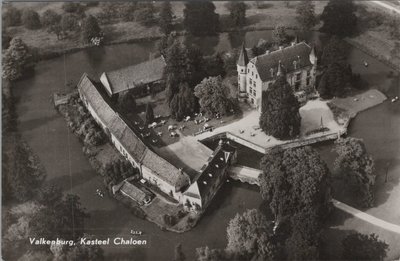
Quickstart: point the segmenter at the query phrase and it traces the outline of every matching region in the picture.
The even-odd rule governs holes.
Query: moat
[[[39,63],[34,76],[16,83],[16,94],[19,99],[17,110],[19,118],[19,130],[40,159],[47,172],[48,182],[60,185],[66,193],[70,192],[79,195],[83,204],[93,217],[87,223],[87,231],[101,238],[123,236],[128,236],[132,229],[144,231],[151,244],[146,247],[129,248],[110,247],[106,248],[106,255],[134,258],[140,260],[172,259],[174,245],[180,241],[189,261],[195,256],[195,248],[207,245],[213,248],[224,247],[226,243],[226,227],[229,220],[237,213],[250,208],[259,208],[262,204],[257,187],[237,182],[230,182],[223,186],[199,223],[192,231],[182,234],[161,231],[157,226],[147,221],[136,218],[123,206],[111,198],[100,198],[95,193],[95,189],[102,186],[102,179],[92,169],[83,153],[78,139],[70,133],[63,119],[54,109],[51,100],[52,93],[69,90],[65,83],[72,85],[77,83],[83,71],[97,77],[103,72],[141,62],[148,59],[151,52],[155,51],[157,44],[153,43],[125,44],[95,48],[68,55]],[[375,157],[378,171],[382,171],[387,162],[391,162],[390,176],[393,186],[378,185],[377,205],[393,200],[387,191],[398,184],[400,178],[395,176],[399,171],[400,126],[399,103],[386,102],[362,113],[350,124],[348,135],[363,138],[370,153]],[[399,81],[389,76],[392,69],[355,48],[351,50],[349,61],[353,66],[353,71],[361,74],[362,78],[368,82],[370,88],[376,88],[391,97],[399,94]],[[223,33],[218,37],[192,38],[206,54],[238,47],[246,38],[246,44],[250,46],[256,43],[259,38],[269,39],[270,31],[260,31],[245,34],[235,33],[231,34]],[[257,167],[261,155],[244,148],[239,148],[239,164]],[[331,152],[331,143],[316,146],[330,166],[334,156]],[[365,68],[361,62],[368,60],[369,68]],[[383,184],[380,176],[377,184]],[[159,251],[150,251],[153,246]]]

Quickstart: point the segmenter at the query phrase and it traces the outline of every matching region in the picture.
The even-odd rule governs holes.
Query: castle
[[[285,74],[288,83],[292,86],[295,96],[301,101],[305,101],[309,93],[315,93],[315,83],[317,63],[317,58],[315,49],[304,42],[298,42],[296,36],[296,40],[292,42],[290,46],[282,47],[274,51],[267,50],[264,54],[254,56],[252,50],[245,48],[243,43],[237,64],[238,80],[238,91],[240,100],[246,101],[261,112],[262,96],[262,92],[266,90],[275,81],[278,76]]]

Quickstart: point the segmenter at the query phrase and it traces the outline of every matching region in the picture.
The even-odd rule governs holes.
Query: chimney
[[[270,52],[270,50],[266,50],[265,54],[269,54]]]
[[[293,46],[297,43],[294,41],[292,43],[291,41],[291,46]]]
[[[283,46],[279,46],[279,50],[282,50],[283,48]]]

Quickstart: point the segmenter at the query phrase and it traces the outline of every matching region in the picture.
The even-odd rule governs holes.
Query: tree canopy
[[[356,30],[357,22],[357,18],[355,14],[356,8],[352,0],[330,0],[324,9],[320,17],[323,22],[323,26],[321,27],[321,31],[327,33],[339,36],[340,37],[344,37],[352,35]]]
[[[343,97],[348,90],[352,88],[352,73],[350,65],[343,63],[336,62],[329,64],[324,72],[317,87],[320,97],[325,99],[329,99],[333,97]]]
[[[146,123],[149,124],[153,122],[154,120],[154,114],[153,109],[150,103],[147,103],[146,108]]]
[[[21,17],[22,23],[27,29],[35,30],[41,28],[41,24],[39,15],[36,11],[29,9],[25,9],[27,10],[24,10]]]
[[[194,95],[199,99],[199,103],[202,111],[209,115],[213,115],[217,114],[224,115],[228,114],[233,107],[233,103],[229,96],[230,91],[228,87],[224,85],[220,76],[212,77],[206,78],[194,88]]]
[[[247,7],[245,3],[243,2],[238,2],[234,1],[232,2],[228,2],[227,7],[230,13],[230,18],[232,22],[235,26],[241,26],[245,25],[246,21],[246,11]]]
[[[335,150],[338,155],[334,162],[335,171],[347,180],[351,182],[356,188],[361,197],[362,203],[361,205],[365,207],[370,207],[373,203],[373,187],[375,183],[376,175],[374,172],[374,161],[371,155],[368,154],[365,146],[362,140],[355,138],[350,137],[346,138],[340,139],[335,142]]]
[[[44,27],[49,27],[57,25],[60,21],[61,19],[61,15],[60,15],[54,11],[50,9],[48,9],[42,14],[41,18],[41,22]]]
[[[291,39],[289,35],[287,33],[286,27],[282,25],[276,25],[272,33],[272,39],[275,44],[279,46],[282,45],[287,44],[290,40]]]
[[[227,235],[228,243],[226,249],[229,253],[234,253],[250,260],[252,257],[261,258],[261,260],[268,260],[272,259],[276,256],[277,248],[273,239],[272,225],[261,212],[255,209],[251,209],[241,214],[237,214],[229,223],[227,230]]]
[[[263,172],[259,177],[261,194],[264,200],[270,202],[269,206],[275,216],[277,222],[295,214],[300,212],[304,209],[313,209],[321,221],[329,213],[331,196],[330,193],[329,170],[316,151],[310,147],[305,147],[287,149],[283,151],[279,149],[274,149],[266,154],[262,159],[261,164],[261,168]]]
[[[219,15],[215,11],[215,6],[212,2],[208,1],[189,1],[185,3],[184,15],[184,19],[183,23],[186,30],[193,35],[205,35],[214,34],[217,32],[219,25]]]
[[[171,32],[173,27],[172,23],[173,15],[171,5],[169,1],[164,1],[161,6],[159,22],[159,25],[164,34],[167,35]]]
[[[94,16],[90,15],[84,20],[84,21],[82,25],[82,30],[81,35],[82,33],[82,38],[83,42],[87,43],[91,41],[91,39],[97,37],[101,36],[101,29],[99,25],[98,24],[97,20]]]
[[[5,11],[2,16],[2,21],[4,26],[6,27],[13,26],[17,26],[21,24],[21,11],[18,9],[12,6],[9,6]]]
[[[389,246],[383,241],[379,240],[377,235],[373,234],[367,235],[359,233],[352,233],[344,238],[342,242],[343,250],[342,258],[346,260],[372,260],[376,261],[383,260],[386,256],[386,252]]]
[[[286,80],[286,76],[280,76],[267,90],[262,93],[262,104],[261,113],[259,121],[261,129],[268,135],[271,135],[279,139],[288,139],[296,137],[300,132],[301,117],[299,111],[300,106],[296,97],[294,96],[292,88]]]
[[[19,37],[16,37],[11,40],[9,48],[5,52],[3,58],[3,78],[13,81],[21,78],[26,71],[34,67],[33,57],[28,47]]]
[[[315,11],[315,7],[312,1],[310,0],[303,0],[297,5],[296,10],[297,17],[296,18],[297,20],[300,24],[302,29],[305,30],[309,30],[313,28],[316,23]]]
[[[196,111],[198,107],[198,103],[192,89],[190,88],[188,84],[184,82],[185,83],[180,83],[178,87],[179,91],[178,92],[172,99],[170,103],[171,116],[179,121],[181,120],[186,116],[191,115]]]
[[[348,52],[349,49],[347,44],[342,40],[336,36],[332,36],[324,47],[323,52],[321,57],[321,61],[323,65],[327,66],[333,63],[338,63],[347,64]]]

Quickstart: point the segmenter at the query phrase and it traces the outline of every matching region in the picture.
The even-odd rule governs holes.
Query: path
[[[371,224],[387,230],[393,232],[400,234],[400,226],[392,223],[387,222],[381,219],[375,217],[366,213],[356,209],[346,204],[341,202],[334,199],[332,199],[332,202],[335,207],[358,218]]]
[[[390,5],[381,1],[371,1],[371,2],[381,6],[382,7],[383,7],[397,13],[398,14],[400,14],[400,9],[395,7],[395,6]]]

